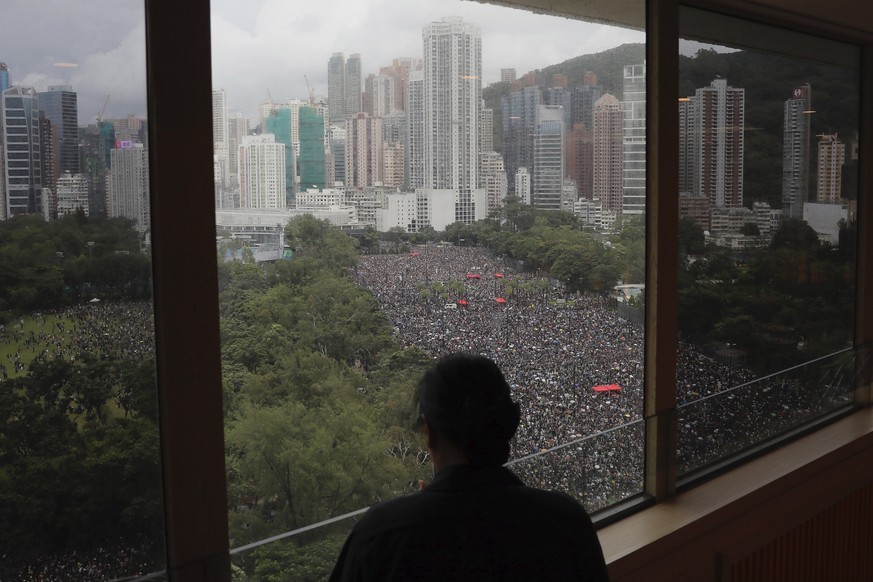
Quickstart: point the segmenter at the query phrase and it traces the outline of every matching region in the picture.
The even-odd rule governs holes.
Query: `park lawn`
[[[25,346],[25,340],[31,331],[37,336],[40,330],[50,334],[53,330],[55,322],[64,322],[66,330],[72,329],[75,324],[73,320],[53,314],[45,315],[45,323],[43,324],[43,316],[31,316],[20,318],[15,318],[6,325],[6,335],[8,339],[0,340],[0,362],[5,365],[10,379],[26,375],[29,364],[42,350],[45,345],[38,345],[34,351]],[[15,372],[14,365],[12,359],[19,348],[21,355],[21,361],[25,364],[25,368],[20,372]],[[14,334],[22,330],[26,336],[18,341],[14,341]],[[63,342],[66,347],[70,344],[70,337],[65,333]]]

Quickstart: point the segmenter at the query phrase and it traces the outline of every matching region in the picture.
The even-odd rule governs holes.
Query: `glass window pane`
[[[680,24],[680,204],[679,358],[677,392],[679,404],[679,474],[689,475],[783,436],[812,421],[851,405],[854,386],[853,356],[859,113],[859,48],[693,9],[682,9]]]
[[[96,580],[125,578],[160,570],[165,566],[162,492],[155,380],[147,151],[144,16],[141,0],[64,4],[13,0],[4,4],[4,63],[0,63],[0,321],[0,578],[7,580]]]
[[[394,496],[411,493],[433,472],[420,436],[415,431],[414,385],[435,357],[459,350],[489,355],[502,367],[522,408],[522,423],[514,440],[511,467],[532,486],[564,490],[594,512],[643,492],[642,430],[645,213],[646,209],[645,36],[642,30],[590,23],[585,18],[643,26],[644,2],[622,15],[597,2],[598,12],[570,19],[473,2],[349,3],[333,0],[326,5],[213,2],[213,100],[217,221],[231,541],[237,566],[249,575],[266,576],[276,568],[295,579],[304,566],[328,572],[354,518],[330,521]],[[283,535],[275,544],[254,545]]]

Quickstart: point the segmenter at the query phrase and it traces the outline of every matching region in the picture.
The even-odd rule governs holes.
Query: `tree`
[[[678,229],[679,243],[680,250],[687,255],[698,255],[704,253],[705,243],[704,231],[695,220],[687,217],[680,218]]]
[[[757,224],[752,222],[747,222],[740,228],[740,233],[746,236],[760,236],[760,230]]]

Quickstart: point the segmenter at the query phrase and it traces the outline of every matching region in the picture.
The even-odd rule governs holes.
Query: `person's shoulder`
[[[356,532],[363,537],[380,534],[388,530],[399,529],[409,526],[421,509],[426,500],[421,493],[412,493],[373,505],[363,515],[355,526]]]
[[[537,508],[537,511],[545,515],[550,514],[569,520],[580,520],[585,523],[590,523],[590,517],[581,503],[565,493],[559,491],[539,489],[527,486],[517,488],[518,495],[524,497],[529,505]]]

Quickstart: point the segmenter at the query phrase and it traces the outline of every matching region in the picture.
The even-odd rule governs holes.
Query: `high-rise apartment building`
[[[482,141],[482,52],[480,28],[457,17],[447,17],[426,26],[423,33],[424,49],[424,183],[426,188],[456,191],[455,220],[470,224],[477,219],[477,211],[484,217],[486,208],[476,209],[476,200],[480,186],[480,145]]]
[[[227,132],[228,154],[229,180],[228,189],[234,192],[238,195],[239,181],[238,173],[239,157],[239,147],[243,138],[250,133],[250,124],[249,119],[245,117],[240,113],[228,118]],[[294,128],[292,124],[292,138],[293,140]]]
[[[782,197],[783,217],[803,219],[803,205],[809,198],[809,160],[811,97],[811,88],[808,84],[794,89],[791,97],[784,102],[783,131]]]
[[[644,214],[646,206],[646,64],[626,65],[623,70],[623,98],[622,102],[623,116],[623,189],[622,214]]]
[[[330,130],[330,146],[334,167],[334,182],[346,184],[346,157],[347,135],[345,124],[344,126],[331,125]]]
[[[488,151],[483,154],[483,165],[484,185],[486,192],[488,209],[488,213],[500,207],[503,203],[507,195],[508,189],[507,177],[504,166],[502,157],[499,153],[492,151]]]
[[[240,194],[240,207],[250,209],[286,209],[286,145],[278,142],[272,134],[263,134],[255,136],[246,136],[241,142],[239,158]]]
[[[109,180],[108,215],[112,217],[123,217],[134,221],[136,229],[143,233],[150,231],[150,207],[148,151],[141,143],[129,143],[125,142],[124,147],[112,149],[110,153],[111,159],[111,169]]]
[[[588,199],[593,198],[593,175],[592,171],[593,155],[593,138],[591,130],[583,123],[576,123],[571,130],[567,132],[565,144],[565,175],[576,183],[579,196]]]
[[[406,146],[406,170],[407,184],[410,189],[423,188],[425,184],[425,111],[424,74],[423,70],[410,71],[406,107],[406,121],[407,125],[406,134],[407,139]]]
[[[403,189],[407,187],[407,171],[408,167],[407,160],[407,116],[405,111],[395,108],[392,112],[382,117],[383,135],[383,184],[387,187]]]
[[[383,156],[382,121],[381,117],[372,117],[364,113],[358,113],[346,120],[345,185],[349,188],[362,188],[375,185],[382,182],[384,165]]]
[[[516,79],[516,68],[501,68],[501,82],[506,83],[513,83]]]
[[[817,202],[821,203],[836,204],[841,202],[842,192],[842,171],[846,155],[846,148],[843,142],[839,140],[837,134],[821,134],[818,145]]]
[[[33,88],[14,86],[3,92],[0,102],[0,135],[2,135],[3,197],[0,206],[0,220],[18,215],[42,212],[42,167],[39,123],[40,123],[38,94]]]
[[[383,143],[383,177],[382,182],[385,187],[397,189],[403,189],[405,185],[405,157],[404,144],[400,142],[387,141]]]
[[[543,209],[560,210],[564,175],[564,111],[560,105],[541,105],[538,109],[536,119],[536,128],[534,140],[534,158],[532,192],[532,206]]]
[[[415,57],[400,57],[392,60],[392,64],[384,67],[380,67],[379,74],[390,77],[394,80],[395,95],[394,100],[394,108],[401,110],[406,111],[409,80],[409,76],[412,71],[421,71],[423,66],[423,62],[421,58]]]
[[[691,120],[690,134],[692,143],[691,152],[693,159],[691,166],[693,193],[709,198],[712,207],[738,208],[743,206],[743,200],[745,93],[744,89],[729,86],[726,79],[715,79],[710,86],[697,89],[690,104]]]
[[[368,96],[369,108],[367,112],[372,116],[381,117],[387,115],[396,108],[395,104],[396,90],[395,84],[396,80],[393,76],[378,74],[380,75],[368,75],[365,92]]]
[[[360,53],[351,54],[347,61],[342,53],[333,53],[328,62],[328,98],[329,122],[341,124],[348,116],[363,111],[362,102],[362,70]]]
[[[593,166],[592,171],[593,197],[600,199],[604,213],[612,213],[612,220],[622,212],[623,192],[622,172],[623,158],[622,121],[623,113],[621,104],[612,94],[606,93],[595,104],[593,114]]]

